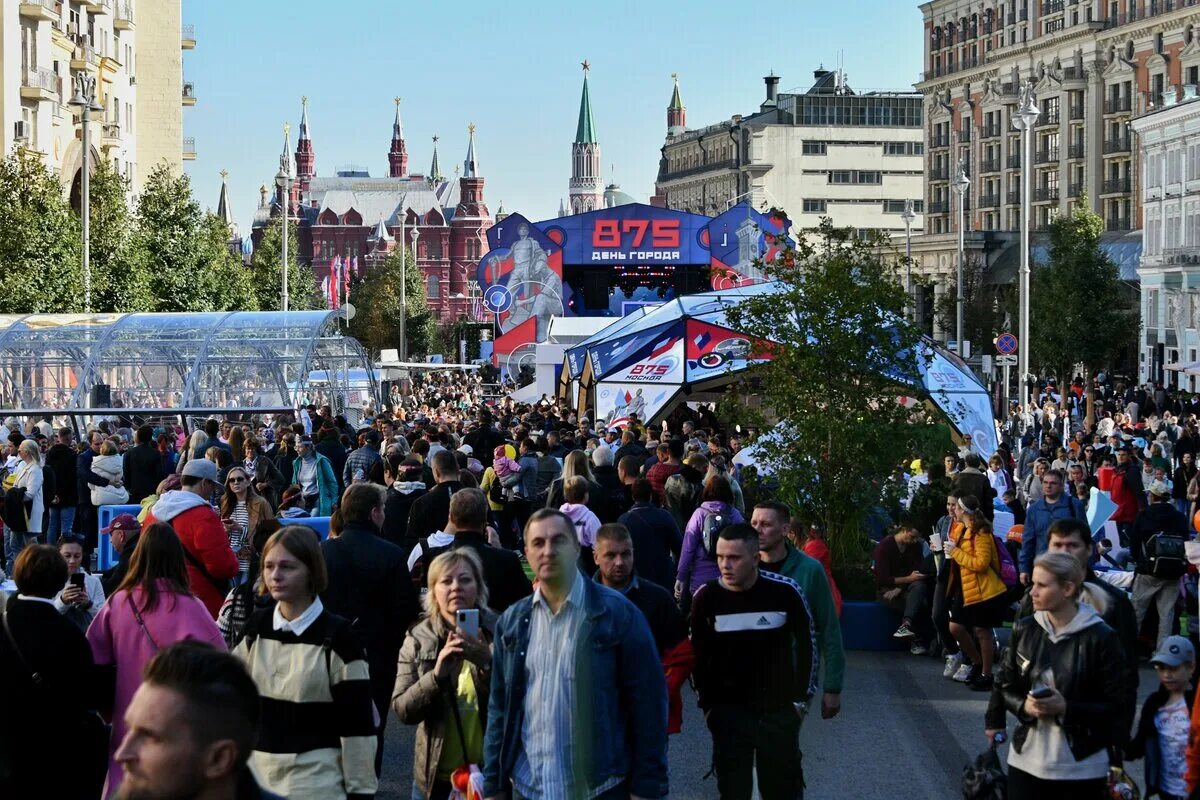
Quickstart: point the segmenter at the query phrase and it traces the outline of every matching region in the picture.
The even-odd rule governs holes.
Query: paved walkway
[[[942,662],[901,653],[847,653],[847,678],[841,715],[829,722],[810,715],[801,736],[808,790],[806,800],[926,798],[951,800],[960,797],[959,783],[963,766],[985,748],[983,719],[988,696],[941,678]],[[711,758],[711,742],[693,696],[686,691],[684,732],[670,740],[671,797],[686,800],[709,800],[716,797],[715,779],[703,780]],[[380,798],[410,798],[413,734],[392,717],[390,722]],[[1142,668],[1140,694],[1143,699],[1156,684],[1152,669]],[[1140,781],[1142,762],[1135,762],[1130,772]]]

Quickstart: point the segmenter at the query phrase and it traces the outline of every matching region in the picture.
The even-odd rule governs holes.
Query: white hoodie
[[[1108,752],[1103,748],[1081,761],[1077,761],[1069,747],[1065,733],[1058,720],[1039,719],[1029,729],[1020,754],[1011,746],[1008,755],[1008,765],[1041,779],[1059,781],[1090,780],[1107,776],[1109,767]],[[1057,643],[1094,625],[1102,623],[1100,615],[1089,605],[1081,603],[1075,617],[1059,631],[1054,629],[1047,612],[1037,610],[1032,617],[1046,632],[1051,642]],[[1055,687],[1055,679],[1053,673],[1041,677],[1042,684]],[[1105,669],[1106,665],[1093,665],[1093,668]]]
[[[201,506],[212,506],[209,502],[193,492],[181,490],[173,490],[165,493],[153,506],[151,511],[156,521],[167,522],[187,510]]]

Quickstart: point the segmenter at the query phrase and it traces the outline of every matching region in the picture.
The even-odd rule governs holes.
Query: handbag
[[[974,762],[962,768],[961,792],[963,800],[1007,800],[1007,776],[1004,772],[995,745],[975,758]]]

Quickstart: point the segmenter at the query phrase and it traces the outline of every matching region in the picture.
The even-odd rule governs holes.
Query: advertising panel
[[[707,264],[709,259],[705,233],[710,220],[705,216],[640,204],[630,204],[541,222],[537,225],[544,233],[561,242],[564,253],[563,263],[576,265],[629,264]]]
[[[600,383],[596,389],[596,414],[598,424],[607,427],[623,427],[628,424],[630,414],[636,414],[639,420],[643,422],[650,418],[667,404],[680,389],[676,386],[647,386],[636,384],[614,383]]]
[[[663,332],[634,356],[632,363],[628,363],[608,376],[608,380],[632,383],[668,384],[682,384],[685,378],[684,359],[684,339],[682,327],[677,325],[670,330]]]
[[[712,220],[708,226],[708,237],[711,255],[711,287],[715,290],[735,288],[761,282],[767,279],[760,267],[755,265],[755,260],[774,261],[785,241],[790,223],[782,213],[775,210],[765,215],[744,204],[734,207]]]
[[[686,324],[686,358],[687,382],[700,383],[733,371],[745,369],[751,365],[771,360],[769,354],[760,351],[752,355],[755,343],[754,339],[731,330],[695,320],[689,320]]]

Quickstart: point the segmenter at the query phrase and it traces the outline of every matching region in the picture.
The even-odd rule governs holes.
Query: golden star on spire
[[[673,81],[678,82],[678,77],[677,73],[673,72],[671,76],[673,80]]]
[[[285,135],[286,136],[290,134],[290,124],[289,122],[285,122],[283,127]]]
[[[219,174],[223,181],[225,181],[226,180],[229,173],[226,169],[222,169],[219,173]]]
[[[399,96],[395,96],[397,97],[394,97],[394,102],[397,107],[399,106],[401,102],[401,98]]]
[[[307,96],[303,94],[302,99],[302,106],[306,108],[307,102]]]
[[[433,143],[436,145],[436,144],[439,140],[439,136],[437,135],[433,135],[432,138]]]
[[[585,73],[590,70],[590,62],[585,59],[581,64],[582,68]]]
[[[469,123],[468,128],[469,135],[473,135],[475,131],[476,127],[474,123]]]

